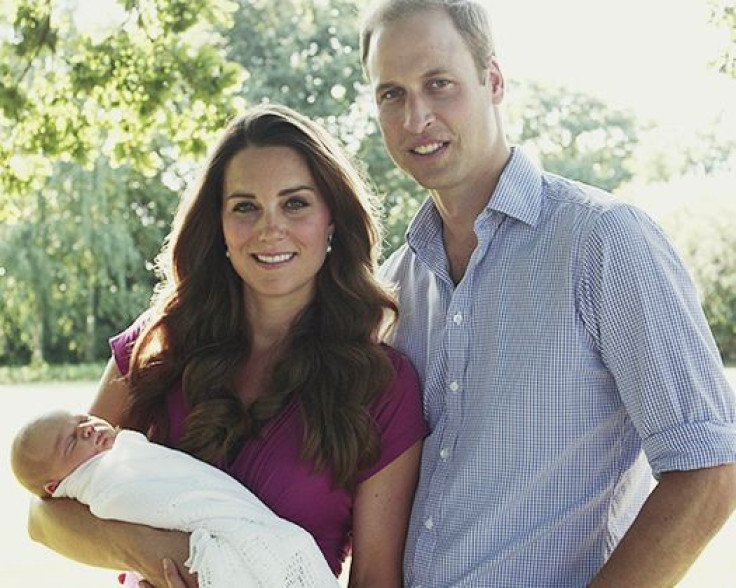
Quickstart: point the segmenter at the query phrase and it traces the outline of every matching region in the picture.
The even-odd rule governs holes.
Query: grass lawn
[[[4,366],[0,367],[0,385],[13,384],[22,384],[34,382],[63,382],[94,381],[99,379],[103,372],[106,362],[97,362],[85,364],[65,365],[44,364],[36,366],[16,366],[10,367]]]

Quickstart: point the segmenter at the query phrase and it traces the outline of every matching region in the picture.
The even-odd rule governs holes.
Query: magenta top
[[[311,464],[300,459],[304,424],[298,401],[295,397],[263,427],[260,438],[247,441],[237,456],[227,467],[216,464],[242,483],[279,516],[293,522],[311,533],[333,571],[338,575],[351,544],[353,494],[334,486],[329,472],[313,473]],[[406,357],[390,347],[384,347],[396,370],[396,377],[385,393],[368,407],[379,428],[381,442],[381,454],[377,463],[358,474],[359,484],[381,470],[428,433],[428,429],[423,417],[420,390],[416,371]],[[169,434],[165,444],[176,448],[183,434],[183,426],[188,410],[181,386],[177,384],[168,395]],[[141,323],[137,322],[109,341],[121,374],[127,374],[132,346],[140,332]]]

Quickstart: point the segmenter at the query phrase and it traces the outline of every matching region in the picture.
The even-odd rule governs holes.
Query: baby
[[[56,411],[39,417],[23,427],[17,434],[13,442],[11,452],[11,463],[15,476],[24,487],[38,496],[45,497],[53,495],[60,482],[85,462],[99,454],[112,448],[119,430],[106,421],[90,415],[75,415],[62,411]]]
[[[296,525],[278,517],[246,488],[226,473],[187,454],[151,442],[139,432],[117,429],[103,419],[88,415],[75,415],[61,410],[40,416],[24,426],[15,436],[11,451],[11,466],[20,484],[41,497],[70,497],[88,505],[97,517],[190,532],[190,553],[186,565],[191,573],[197,574],[200,588],[228,588],[235,585],[256,586],[314,587],[337,586],[337,582],[312,536]]]

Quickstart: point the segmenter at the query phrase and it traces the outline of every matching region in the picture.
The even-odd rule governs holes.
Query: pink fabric
[[[118,582],[125,588],[138,588],[140,580],[143,580],[139,575],[134,572],[125,572],[120,574],[118,578]]]
[[[338,576],[343,562],[350,549],[353,496],[344,490],[333,486],[331,477],[327,473],[315,474],[310,464],[299,459],[304,425],[298,402],[295,398],[265,426],[260,437],[245,444],[233,463],[223,469],[245,485],[278,515],[297,524],[312,534],[334,573]],[[422,415],[421,399],[417,374],[408,359],[393,349],[385,347],[398,375],[385,393],[370,406],[370,411],[380,430],[382,449],[380,459],[375,465],[360,473],[358,481],[364,481],[387,465],[427,434],[428,430]],[[183,433],[184,422],[188,412],[181,386],[177,385],[168,396],[169,436],[166,444],[175,448]],[[126,374],[129,368],[130,351],[140,331],[140,321],[109,341],[120,372]]]

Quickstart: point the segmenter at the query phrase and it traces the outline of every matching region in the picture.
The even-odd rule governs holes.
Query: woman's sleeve
[[[134,345],[139,336],[146,321],[146,313],[140,316],[125,330],[109,339],[109,343],[112,353],[120,372],[123,376],[127,375],[130,365],[130,359]]]
[[[379,430],[381,445],[381,451],[379,459],[376,463],[361,472],[358,477],[358,483],[363,482],[379,471],[428,434],[429,430],[423,415],[421,392],[418,376],[415,369],[407,357],[392,349],[387,350],[392,360],[396,373],[395,377],[384,394],[371,405],[371,413]]]

